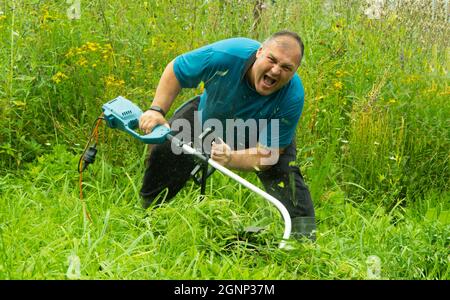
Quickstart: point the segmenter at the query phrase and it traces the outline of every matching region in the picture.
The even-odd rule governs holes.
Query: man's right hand
[[[167,121],[163,116],[162,114],[156,111],[152,110],[146,110],[141,116],[139,120],[139,128],[147,134],[152,132],[153,129],[158,125],[163,125],[169,128],[171,128],[170,127]]]
[[[172,103],[181,90],[180,84],[174,73],[173,68],[174,60],[172,60],[166,67],[161,77],[159,84],[158,84],[152,104],[160,107],[167,113],[171,107]],[[141,116],[139,122],[139,128],[145,132],[146,134],[151,133],[155,126],[160,125],[164,125],[170,129],[170,126],[167,121],[161,113],[157,111],[151,110],[146,110]]]

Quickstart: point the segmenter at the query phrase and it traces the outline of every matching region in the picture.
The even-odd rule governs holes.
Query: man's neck
[[[253,73],[252,70],[253,72],[253,66],[251,66],[247,71],[245,75],[245,79],[251,88],[255,89],[255,85]]]

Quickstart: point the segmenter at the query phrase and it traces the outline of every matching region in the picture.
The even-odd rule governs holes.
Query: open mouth
[[[267,75],[264,75],[263,77],[263,81],[266,86],[271,87],[277,82],[277,80]]]

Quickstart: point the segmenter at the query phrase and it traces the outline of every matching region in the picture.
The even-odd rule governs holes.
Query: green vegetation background
[[[82,1],[80,19],[68,19],[66,1],[8,0],[0,4],[0,279],[341,279],[448,279],[450,258],[449,163],[450,136],[448,10],[440,0],[433,11],[429,5],[406,4],[398,9],[387,10],[380,20],[368,19],[362,12],[362,1],[276,0],[267,2],[266,8],[255,15],[254,1],[169,1],[108,1],[104,0]],[[277,250],[283,230],[282,219],[274,207],[224,176],[216,174],[209,180],[206,198],[201,202],[198,187],[191,183],[172,201],[157,209],[142,210],[138,193],[143,173],[144,146],[125,134],[101,127],[98,159],[84,174],[84,198],[94,223],[85,219],[79,195],[77,164],[93,123],[105,102],[122,95],[144,108],[150,104],[164,66],[178,54],[224,38],[244,36],[262,40],[279,29],[296,30],[302,37],[306,46],[304,60],[299,70],[306,92],[305,108],[297,131],[298,163],[312,192],[317,214],[317,243],[294,244],[294,251]],[[266,226],[267,230],[252,240],[241,235],[242,228],[250,225]],[[380,272],[370,276],[370,258],[373,254],[380,259]],[[201,91],[201,87],[183,92],[174,107]],[[260,186],[254,174],[241,175]]]

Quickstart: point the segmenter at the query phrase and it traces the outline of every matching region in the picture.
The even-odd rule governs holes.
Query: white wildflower
[[[67,270],[66,275],[68,279],[80,279],[81,275],[80,270],[80,258],[75,254],[71,254],[68,258],[69,266]]]
[[[367,265],[367,279],[380,279],[381,277],[381,260],[378,256],[374,255],[372,255],[368,257],[366,261]]]

